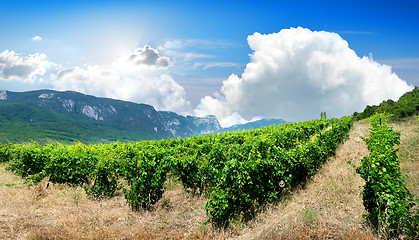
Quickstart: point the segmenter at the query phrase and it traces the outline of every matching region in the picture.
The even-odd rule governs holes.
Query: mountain
[[[220,132],[222,128],[214,115],[202,118],[190,116],[182,116],[172,112],[162,111],[156,111],[153,106],[112,99],[95,97],[72,91],[63,92],[50,90],[41,90],[25,92],[13,92],[2,90],[0,94],[0,141],[4,142],[8,141],[15,142],[34,140],[44,142],[53,141],[70,142],[76,140],[85,142],[134,141],[141,140],[186,137]]]
[[[232,127],[225,128],[222,130],[223,132],[230,131],[247,130],[259,128],[268,126],[284,124],[287,122],[281,119],[264,119],[266,118],[259,120],[251,122],[245,124],[241,124],[230,126]]]

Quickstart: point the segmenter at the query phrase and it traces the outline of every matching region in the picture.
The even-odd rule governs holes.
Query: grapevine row
[[[379,232],[387,238],[402,238],[407,235],[413,239],[417,239],[419,230],[419,210],[415,213],[413,212],[414,202],[414,197],[408,190],[405,182],[405,178],[401,173],[400,168],[400,164],[395,146],[400,143],[400,133],[393,130],[392,126],[387,126],[387,119],[390,115],[380,114],[376,114],[371,117],[370,138],[362,138],[366,143],[370,154],[362,159],[361,165],[356,168],[357,171],[366,182],[363,188],[363,199],[364,207],[369,212],[367,218]]]
[[[198,194],[203,194],[208,198],[206,209],[209,221],[218,226],[227,226],[230,220],[236,217],[250,218],[265,204],[279,198],[281,194],[312,175],[327,158],[335,153],[338,145],[346,136],[353,122],[352,118],[344,117],[340,119],[316,120],[299,123],[291,123],[254,130],[231,132],[181,139],[88,145],[77,143],[73,145],[51,145],[42,146],[36,143],[26,144],[0,145],[0,159],[9,162],[6,168],[36,183],[45,178],[52,182],[83,186],[88,194],[95,198],[112,197],[118,189],[122,189],[127,202],[132,209],[149,208],[161,198],[164,191],[164,186],[168,173],[172,174],[180,180],[186,190]]]

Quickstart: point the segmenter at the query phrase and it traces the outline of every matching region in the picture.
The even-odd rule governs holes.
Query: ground
[[[82,188],[56,184],[47,185],[46,180],[36,185],[25,184],[24,180],[4,170],[5,164],[0,165],[0,239],[177,239],[380,239],[361,215],[366,214],[362,203],[361,188],[363,181],[351,166],[345,162],[349,161],[358,166],[363,156],[369,155],[365,144],[358,136],[368,136],[368,122],[355,122],[348,139],[340,147],[336,155],[325,163],[315,176],[308,180],[304,187],[296,189],[280,202],[269,204],[266,209],[253,220],[246,223],[234,221],[228,229],[219,230],[203,223],[207,220],[205,212],[206,199],[200,196],[194,196],[183,191],[180,184],[169,178],[166,191],[161,201],[150,211],[132,212],[121,193],[112,198],[98,201],[89,199]],[[411,176],[407,179],[409,189],[415,196],[419,195],[419,122],[417,117],[401,122],[394,123],[394,129],[402,133],[399,153],[402,172]]]

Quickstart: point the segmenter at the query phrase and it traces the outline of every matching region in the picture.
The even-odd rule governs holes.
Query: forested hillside
[[[394,115],[390,118],[393,120],[398,120],[407,117],[419,114],[419,89],[417,86],[411,91],[406,93],[400,97],[398,101],[394,101],[390,99],[382,102],[378,105],[367,106],[363,112],[359,113],[355,112],[353,115],[355,118],[355,120],[365,119],[377,113],[381,113],[385,112]]]
[[[72,91],[63,92],[50,90],[41,90],[25,92],[13,92],[2,90],[0,94],[0,142],[25,142],[36,141],[42,143],[56,142],[69,143],[76,141],[87,143],[110,142],[120,141],[124,142],[131,141],[187,137],[194,135],[200,135],[219,132],[221,127],[217,119],[213,116],[204,117],[184,116],[172,112],[162,111],[156,111],[153,106],[106,98],[101,98]]]

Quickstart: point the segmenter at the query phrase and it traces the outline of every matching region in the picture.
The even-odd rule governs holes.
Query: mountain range
[[[158,139],[187,137],[195,135],[200,135],[245,129],[255,128],[269,125],[286,123],[282,120],[270,120],[264,119],[243,125],[238,125],[223,129],[215,116],[202,117],[184,116],[169,111],[157,111],[149,105],[87,95],[78,92],[70,91],[39,90],[24,92],[15,92],[0,90],[0,142],[26,142],[32,140],[40,142],[71,142],[75,140],[85,142],[95,142],[132,141]]]
[[[273,125],[278,125],[287,123],[285,120],[281,119],[268,119],[264,118],[259,120],[250,122],[243,124],[234,125],[230,127],[224,128],[223,127],[222,132],[232,131],[247,130],[253,129],[270,126]]]

